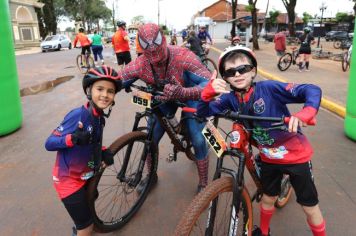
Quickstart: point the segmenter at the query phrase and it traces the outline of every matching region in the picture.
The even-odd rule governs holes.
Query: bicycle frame
[[[145,162],[148,154],[150,153],[153,142],[153,131],[157,121],[159,122],[163,128],[167,133],[171,141],[174,146],[173,149],[174,153],[173,160],[176,161],[178,151],[185,152],[188,158],[193,160],[195,159],[194,155],[191,151],[187,141],[183,139],[187,139],[187,137],[180,138],[181,133],[176,132],[169,122],[167,118],[160,109],[160,106],[164,104],[164,102],[159,102],[154,104],[152,108],[147,108],[142,112],[136,112],[135,119],[132,131],[140,131],[142,127],[147,130],[147,126],[139,127],[139,124],[142,118],[146,117],[153,118],[154,114],[158,119],[153,121],[148,130],[148,134],[147,138],[145,142],[144,151],[141,157],[139,165],[139,169],[133,181],[128,183],[135,188],[141,179]],[[131,153],[133,144],[130,144],[127,149],[121,170],[120,171],[117,176],[118,180],[127,182],[125,178],[126,171]],[[199,119],[194,116],[192,117],[185,117],[180,120],[180,125],[183,126],[183,120],[188,119]],[[146,88],[140,86],[132,85],[130,86],[141,89],[146,91]],[[178,106],[183,107],[185,104],[178,102],[176,102]]]
[[[241,200],[241,195],[244,188],[244,172],[246,167],[250,174],[257,188],[256,192],[251,199],[251,202],[255,200],[259,201],[262,196],[262,187],[259,176],[258,177],[254,163],[250,133],[243,127],[248,127],[246,122],[241,123],[234,121],[234,126],[236,125],[239,130],[240,138],[238,142],[240,144],[238,147],[228,148],[217,161],[216,168],[213,180],[220,178],[223,173],[230,175],[233,179],[233,197],[231,209],[231,215],[229,224],[230,226],[230,235],[235,235],[235,231],[239,222],[237,216],[239,212]],[[218,199],[217,197],[211,204],[209,211],[209,215],[205,235],[212,235],[215,221],[215,217]],[[230,169],[223,166],[224,156],[230,156],[239,159],[237,170]],[[276,124],[275,127],[279,127],[284,126],[283,118],[272,118],[271,121],[276,121],[281,123]],[[259,117],[255,117],[239,115],[241,118],[260,119]],[[226,114],[218,117],[227,118]]]

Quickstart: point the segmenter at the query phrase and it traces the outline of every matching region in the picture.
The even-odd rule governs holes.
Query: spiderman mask
[[[167,58],[168,53],[167,52],[167,48],[166,39],[165,37],[160,30],[159,26],[155,24],[151,23],[149,23],[141,26],[138,31],[138,39],[139,43],[143,50],[144,55],[147,57],[151,64],[158,64],[165,61]]]

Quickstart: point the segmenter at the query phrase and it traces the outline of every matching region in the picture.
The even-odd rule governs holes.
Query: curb
[[[330,100],[323,98],[321,100],[321,107],[339,116],[340,117],[345,119],[346,113],[346,108],[333,102]],[[258,74],[259,74],[268,79],[286,83],[288,83],[286,80],[270,73],[261,69],[258,69]],[[222,53],[223,51],[214,47],[210,47],[210,48],[219,53]]]

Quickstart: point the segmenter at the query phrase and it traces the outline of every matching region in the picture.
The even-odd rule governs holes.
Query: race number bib
[[[149,93],[148,93],[141,91],[137,91],[135,95],[133,96],[132,101],[134,104],[145,107],[150,108],[151,108],[152,95]]]
[[[221,157],[227,147],[226,143],[224,139],[216,128],[211,121],[208,121],[206,125],[202,131],[202,133],[205,138],[214,151],[218,157]]]

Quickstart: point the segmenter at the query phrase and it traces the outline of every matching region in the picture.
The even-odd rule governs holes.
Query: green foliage
[[[145,16],[139,15],[137,16],[136,16],[131,19],[131,23],[133,24],[144,23],[145,22],[144,17]]]
[[[338,12],[336,15],[336,21],[339,22],[351,22],[353,20],[354,16],[350,15],[349,15],[346,13]]]
[[[311,18],[313,18],[311,15],[306,12],[303,12],[303,19],[302,17],[303,22],[305,25],[309,22]]]
[[[280,14],[280,11],[273,9],[271,10],[273,11],[269,11],[269,16],[270,16],[269,20],[271,24],[272,25],[276,25],[277,23],[277,19]]]

